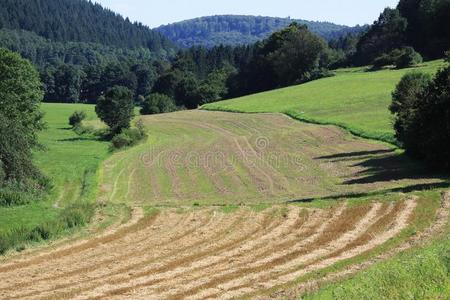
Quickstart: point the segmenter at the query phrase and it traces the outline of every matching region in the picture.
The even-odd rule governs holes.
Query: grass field
[[[87,123],[98,128],[103,125],[94,117],[93,106],[44,104],[49,129],[40,136],[48,151],[36,153],[35,161],[53,181],[55,188],[46,201],[32,205],[2,210],[1,222],[13,229],[22,226],[33,226],[59,217],[63,208],[75,203],[96,203],[96,207],[128,207],[132,213],[128,223],[113,225],[102,232],[58,245],[7,258],[0,266],[0,299],[55,299],[90,298],[97,299],[148,298],[165,299],[252,298],[263,297],[296,299],[307,290],[323,286],[322,290],[306,295],[312,299],[365,299],[446,298],[449,280],[448,225],[450,210],[450,194],[440,194],[450,187],[449,178],[425,171],[424,166],[410,159],[392,145],[357,137],[335,126],[299,122],[285,115],[308,111],[308,117],[318,117],[322,123],[348,122],[342,125],[385,140],[393,139],[386,112],[390,90],[405,71],[363,72],[359,69],[338,70],[338,76],[295,87],[210,105],[206,109],[234,110],[255,112],[265,104],[270,113],[250,114],[195,110],[141,117],[150,137],[137,146],[112,153],[108,151],[109,144],[88,136],[78,136],[66,127],[67,118],[75,110],[86,110],[89,116]],[[421,68],[431,73],[442,62],[432,62]],[[355,89],[355,98],[346,99],[349,89]],[[104,215],[97,215],[93,223],[104,221]],[[294,98],[304,94],[306,89],[308,97],[300,101]],[[364,81],[370,85],[366,94],[361,86]],[[339,105],[340,101],[352,103],[346,107]],[[361,100],[366,95],[370,104]]]
[[[102,142],[90,137],[80,137],[68,127],[68,117],[76,110],[84,110],[88,115],[88,120],[94,120],[96,116],[94,110],[94,106],[65,104],[43,104],[42,109],[45,113],[45,120],[48,128],[39,134],[39,141],[47,149],[43,151],[35,151],[34,160],[36,164],[51,181],[54,187],[50,195],[42,201],[28,205],[8,208],[0,207],[0,234],[17,230],[25,230],[56,219],[67,205],[89,202],[93,204],[97,188],[98,168],[100,164],[108,155],[109,142]]]
[[[322,124],[332,124],[341,126],[360,136],[386,141],[391,143],[395,143],[391,120],[392,118],[388,108],[391,102],[391,94],[397,84],[405,73],[413,71],[419,71],[433,74],[443,65],[443,61],[433,61],[416,68],[397,70],[385,70],[373,72],[368,72],[365,68],[343,69],[336,71],[336,76],[315,81],[300,85],[215,103],[204,105],[201,109],[252,113],[261,112],[277,112],[284,113],[301,120]]]

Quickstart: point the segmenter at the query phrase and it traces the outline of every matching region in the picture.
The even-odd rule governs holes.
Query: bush
[[[373,61],[373,65],[374,69],[379,69],[385,66],[393,65],[400,69],[401,68],[411,67],[423,62],[422,56],[411,47],[405,47],[403,48],[395,49],[389,53],[385,53],[378,57]]]
[[[115,149],[119,149],[127,147],[132,145],[133,142],[131,138],[124,132],[113,137],[112,142],[112,144]]]
[[[423,60],[422,56],[411,47],[407,47],[403,48],[399,55],[396,59],[395,64],[397,68],[404,68],[414,66],[423,62]]]
[[[448,66],[438,72],[434,80],[430,80],[430,76],[419,73],[408,74],[403,77],[393,94],[393,102],[390,108],[391,112],[395,114],[395,122],[394,126],[398,140],[400,141],[408,153],[417,158],[422,159],[429,163],[433,167],[445,170],[450,170],[450,66]]]
[[[41,200],[44,196],[44,193],[48,191],[51,187],[50,181],[46,177],[41,179],[36,179],[37,183],[35,182],[29,183],[7,182],[0,186],[0,206],[7,207],[15,206],[24,205]],[[36,184],[38,186],[33,186],[32,183]]]
[[[0,159],[0,185],[1,187],[6,179],[6,173],[4,169],[4,165],[2,161]]]
[[[2,255],[11,247],[9,241],[6,237],[7,236],[0,236],[0,255]]]
[[[174,100],[168,96],[161,94],[155,93],[146,97],[144,102],[142,104],[141,115],[148,115],[173,112],[177,110]]]
[[[117,149],[121,149],[127,147],[133,146],[140,142],[142,140],[146,138],[146,135],[145,130],[142,124],[138,121],[137,125],[137,128],[127,129],[123,130],[122,133],[119,134],[113,137],[112,142],[112,144],[113,148]]]
[[[85,121],[86,115],[87,114],[83,111],[75,111],[69,118],[69,125],[73,127],[79,127],[81,124],[84,119]]]
[[[33,229],[31,230],[28,240],[37,242],[43,240],[48,240],[54,235],[58,233],[60,233],[56,230],[60,228],[56,226],[58,224],[54,223],[54,224],[49,223],[45,223],[37,226]]]
[[[88,204],[81,204],[79,205],[74,205],[67,208],[63,211],[60,217],[60,220],[62,227],[70,229],[77,227],[83,226],[89,222],[93,215],[94,210],[92,206]]]
[[[376,69],[381,69],[382,67],[395,64],[395,59],[389,54],[382,54],[382,55],[376,58],[375,59],[373,62],[373,68]]]

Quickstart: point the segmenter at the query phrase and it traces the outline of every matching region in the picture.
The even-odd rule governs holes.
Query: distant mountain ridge
[[[366,28],[360,26],[352,27],[326,22],[299,20],[288,18],[236,15],[217,15],[188,20],[162,26],[154,29],[163,34],[173,42],[180,46],[185,48],[197,45],[205,46],[209,48],[221,44],[228,45],[251,44],[268,37],[272,33],[285,27],[294,22],[307,25],[310,30],[328,40],[338,38],[349,32],[359,32]]]

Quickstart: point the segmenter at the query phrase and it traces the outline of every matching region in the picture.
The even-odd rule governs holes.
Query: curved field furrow
[[[202,229],[199,229],[183,239],[179,239],[164,248],[149,249],[147,257],[135,257],[130,255],[130,260],[120,261],[119,268],[115,270],[105,269],[103,274],[101,269],[90,276],[89,280],[81,283],[83,289],[78,288],[69,293],[75,295],[79,294],[81,290],[89,288],[93,288],[98,285],[96,278],[100,281],[108,281],[112,283],[122,281],[123,275],[130,275],[130,272],[139,274],[139,269],[151,267],[154,268],[147,271],[140,271],[141,272],[152,272],[152,270],[160,270],[168,267],[162,263],[165,259],[168,264],[173,264],[173,257],[182,253],[192,253],[192,249],[198,249],[203,244],[211,241],[210,235],[220,239],[220,237],[230,231],[236,230],[237,225],[242,225],[243,217],[234,218],[220,218],[219,223],[209,224],[207,232]],[[156,250],[160,250],[163,256],[155,256]],[[68,294],[63,292],[58,298]],[[216,228],[222,232],[215,232]],[[233,221],[232,225],[226,225]],[[73,284],[68,286],[73,288]]]
[[[134,207],[131,219],[127,224],[118,225],[91,239],[69,242],[48,250],[40,250],[14,258],[0,266],[0,299],[193,299],[254,297],[260,293],[282,289],[299,279],[340,263],[368,255],[395,237],[404,242],[406,230],[417,223],[416,211],[422,200],[415,196],[398,194],[390,201],[347,201],[343,195],[373,192],[408,185],[439,183],[439,179],[404,176],[398,171],[404,163],[387,147],[351,137],[335,127],[303,124],[277,114],[246,115],[194,111],[147,117],[143,119],[155,137],[147,143],[116,154],[104,163],[100,185],[99,202],[110,202]],[[320,206],[289,205],[285,202],[310,202],[314,199],[329,196],[337,198]],[[448,218],[448,212],[440,208],[433,228]],[[160,206],[158,213],[145,217],[143,207]],[[416,236],[430,235],[426,229]]]
[[[130,258],[130,252],[139,253],[139,251],[146,252],[148,249],[139,250],[131,241],[138,242],[140,237],[133,233],[129,233],[120,243],[100,245],[83,256],[83,260],[80,262],[80,256],[70,257],[63,257],[49,261],[47,264],[41,264],[39,269],[25,270],[26,274],[17,273],[14,282],[20,282],[21,278],[25,278],[30,272],[36,273],[36,271],[45,273],[46,270],[55,268],[55,266],[60,266],[51,277],[46,277],[31,281],[35,289],[41,284],[47,284],[57,278],[61,283],[65,279],[71,281],[74,276],[87,274],[91,271],[113,263],[118,260]],[[141,242],[150,243],[155,243],[152,245],[162,245],[169,244],[183,236],[189,235],[200,227],[202,224],[192,222],[193,215],[179,215],[179,219],[172,217],[177,214],[173,214],[170,218],[159,218],[161,222],[149,226],[143,231],[135,232],[147,237],[141,238]],[[165,225],[170,224],[172,220],[178,222],[171,228]],[[106,251],[109,249],[117,249],[114,251]],[[22,284],[29,284],[30,282],[25,282]],[[148,238],[153,236],[155,234],[155,238]]]
[[[63,283],[65,275],[62,280],[58,280],[62,283],[57,287],[52,289],[48,287],[52,280],[44,281],[43,284],[45,288],[49,289],[48,292],[69,288],[76,284],[84,284],[88,282],[92,283],[97,278],[103,278],[105,274],[112,275],[122,274],[137,268],[136,260],[139,261],[140,256],[146,257],[150,264],[150,258],[146,256],[151,256],[154,262],[165,257],[172,255],[177,252],[166,253],[170,248],[177,247],[177,243],[182,245],[183,247],[188,248],[187,240],[192,240],[196,234],[202,234],[202,228],[206,226],[209,227],[227,228],[226,223],[233,221],[222,218],[212,217],[213,213],[203,213],[203,215],[192,216],[188,218],[183,218],[187,222],[182,222],[182,226],[176,226],[169,232],[162,231],[150,232],[150,227],[148,234],[149,238],[137,246],[135,245],[125,249],[121,257],[117,258],[111,258],[106,261],[101,261],[102,256],[93,257],[86,263],[94,265],[78,272],[71,272],[69,277],[65,278],[65,283]],[[77,278],[77,276],[82,277],[88,277],[88,280]],[[165,226],[158,226],[161,228],[168,228]],[[169,216],[165,221],[171,220]],[[214,234],[213,230],[210,234]],[[96,260],[100,260],[99,264]]]
[[[327,241],[332,240],[336,237],[338,230],[346,231],[354,226],[360,230],[367,223],[374,219],[380,206],[378,204],[367,212],[365,206],[352,222],[345,222],[345,228],[342,227],[341,220],[345,218],[345,214],[339,216],[338,220],[328,225],[326,229],[318,235],[312,235],[313,238],[304,243],[300,243],[298,246],[286,251],[288,253],[279,252],[256,262],[248,264],[242,269],[232,269],[208,278],[204,278],[199,282],[195,284],[195,288],[189,289],[170,295],[170,297],[177,298],[183,298],[194,294],[202,290],[208,290],[212,288],[217,287],[222,290],[227,290],[237,282],[241,283],[246,280],[251,280],[256,283],[256,276],[265,274],[269,272],[281,271],[301,258],[309,255],[313,258],[319,255],[319,253],[309,254],[312,248],[321,248],[325,245]],[[344,236],[353,237],[352,233],[345,233]]]
[[[397,221],[390,219],[395,225],[382,234],[376,237],[368,243],[358,247],[350,248],[346,242],[359,231],[363,228],[358,226],[350,232],[348,232],[335,241],[326,246],[305,255],[297,258],[282,266],[277,266],[259,274],[252,273],[246,278],[240,278],[236,280],[220,286],[216,289],[204,290],[201,294],[190,297],[195,299],[212,298],[220,297],[221,298],[233,298],[238,297],[260,290],[267,289],[293,281],[302,275],[312,272],[330,265],[342,260],[350,258],[379,245],[376,241],[383,243],[396,234],[401,230],[405,228],[403,221]],[[416,204],[411,202],[399,215],[390,216],[390,209],[378,217],[376,221],[372,223],[372,227],[387,216],[392,217],[399,217],[399,220],[404,220],[406,216],[410,216]],[[340,244],[345,244],[348,249],[344,255],[335,255],[343,249],[342,248],[330,253],[329,249],[334,249]],[[370,219],[361,220],[359,225],[361,225]],[[330,254],[325,257],[325,252]],[[370,228],[366,231],[370,232]],[[318,258],[323,256],[323,259]],[[286,269],[286,271],[281,270]]]
[[[211,239],[203,241],[204,247],[197,247],[195,252],[191,251],[177,251],[177,258],[169,257],[153,265],[145,262],[139,267],[144,268],[138,272],[135,272],[130,276],[125,277],[119,276],[109,281],[113,284],[116,289],[107,293],[108,295],[121,292],[126,292],[131,286],[125,282],[138,280],[144,277],[147,281],[151,281],[147,278],[152,277],[151,282],[158,282],[163,280],[163,278],[154,278],[152,274],[164,274],[175,268],[188,265],[197,260],[237,246],[256,235],[270,224],[274,222],[273,217],[261,215],[258,217],[250,219],[246,218],[244,224],[238,224],[244,228],[238,226],[225,231],[223,236],[218,235]],[[99,291],[92,291],[88,293],[96,295]],[[98,290],[102,290],[100,287]]]
[[[311,233],[317,234],[317,232],[323,231],[324,226],[320,226],[320,224],[329,224],[329,220],[327,220],[325,211],[312,212],[305,220],[303,216],[297,214],[297,210],[293,208],[288,215],[285,221],[281,227],[270,232],[265,236],[261,238],[254,237],[254,239],[240,246],[223,253],[217,253],[212,257],[207,257],[202,261],[197,261],[188,268],[176,270],[167,275],[167,279],[159,285],[152,285],[152,289],[156,288],[156,293],[160,293],[169,286],[175,286],[172,278],[183,279],[186,275],[190,280],[204,278],[216,274],[224,269],[236,268],[254,261],[262,256],[272,254],[274,250],[286,243],[288,239],[301,240],[310,236]],[[140,284],[142,286],[148,285],[144,278]],[[336,215],[338,217],[344,206],[342,206]],[[291,217],[295,215],[295,222]],[[295,227],[291,228],[290,222]],[[248,257],[248,252],[253,255]],[[286,228],[289,231],[285,232]]]
[[[126,259],[131,251],[138,255],[139,251],[145,252],[149,249],[140,250],[140,248],[132,243],[142,244],[143,242],[150,243],[156,243],[153,245],[164,245],[169,244],[178,239],[184,236],[190,235],[199,225],[192,222],[192,215],[171,214],[171,217],[159,218],[152,224],[150,224],[145,229],[130,233],[122,238],[120,242],[114,243],[106,243],[94,249],[90,249],[89,253],[84,256],[82,261],[79,261],[79,256],[68,256],[53,260],[49,260],[47,264],[41,264],[42,270],[55,267],[49,264],[60,265],[57,274],[47,278],[41,278],[40,281],[58,278],[60,279],[75,274],[81,274],[97,268],[101,265],[113,262],[116,260]],[[22,273],[18,272],[15,274],[19,277],[16,282],[21,280]],[[117,249],[112,252],[104,252],[108,248]],[[31,282],[27,281],[23,284],[28,284]],[[71,270],[65,273],[65,269]],[[30,283],[36,283],[34,280]],[[76,268],[72,267],[76,264]]]
[[[112,228],[101,235],[93,239],[79,241],[58,247],[55,249],[45,250],[29,257],[15,260],[0,267],[0,278],[9,277],[6,273],[12,271],[17,272],[17,270],[36,265],[59,258],[64,257],[95,248],[100,245],[108,243],[124,237],[129,233],[135,231],[140,228],[145,228],[146,224],[154,222],[154,218],[143,219],[144,214],[141,208],[135,208],[133,211],[132,216],[128,223],[125,224],[116,228]]]

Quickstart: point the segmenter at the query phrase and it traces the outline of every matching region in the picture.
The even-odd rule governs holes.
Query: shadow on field
[[[350,178],[344,181],[342,185],[367,184],[371,184],[403,180],[426,179],[440,179],[444,177],[432,172],[422,163],[411,158],[404,154],[397,154],[394,150],[389,149],[385,150],[381,150],[341,153],[335,155],[319,157],[316,159],[327,160],[331,160],[331,162],[354,162],[349,166],[361,170],[355,174]]]
[[[343,194],[336,195],[323,197],[313,198],[309,198],[299,199],[287,201],[287,203],[309,203],[314,201],[323,200],[337,200],[341,199],[344,200],[348,199],[365,197],[381,195],[388,193],[408,193],[416,191],[420,191],[436,189],[446,189],[450,188],[450,181],[445,182],[421,184],[417,184],[404,187],[395,188],[378,190],[379,191],[357,193]]]
[[[358,167],[364,169],[356,174],[357,178],[351,179],[344,182],[343,185],[362,184],[370,184],[374,183],[396,181],[408,179],[441,179],[439,175],[430,171],[423,163],[414,160],[404,154],[394,154],[383,155],[365,159],[360,162],[353,165],[353,167]]]
[[[93,137],[77,137],[73,138],[62,139],[56,140],[59,142],[70,142],[87,141],[97,141],[100,139]]]
[[[385,154],[390,153],[392,153],[396,150],[392,149],[387,149],[385,150],[379,150],[365,151],[353,152],[334,154],[335,155],[317,157],[316,159],[321,159],[329,160],[338,161],[341,159],[348,158],[352,158],[356,159],[361,157],[362,156],[368,156]]]

